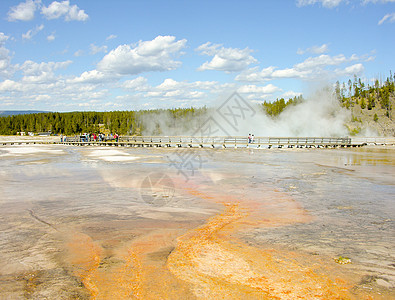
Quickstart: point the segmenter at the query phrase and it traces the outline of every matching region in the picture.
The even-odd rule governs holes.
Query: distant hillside
[[[21,111],[8,110],[4,111],[0,111],[0,116],[4,116],[21,115],[31,114],[42,113],[46,113],[49,111],[41,111],[33,110]]]
[[[395,106],[395,79],[390,72],[390,76],[383,82],[375,81],[373,85],[363,83],[360,78],[354,77],[354,81],[349,80],[346,86],[344,82],[341,86],[338,81],[335,92],[340,102],[343,106],[351,111],[351,119],[345,124],[349,131],[350,135],[356,135],[360,134],[365,135],[395,136],[395,122],[393,114],[393,109]],[[348,97],[344,96],[348,93]]]

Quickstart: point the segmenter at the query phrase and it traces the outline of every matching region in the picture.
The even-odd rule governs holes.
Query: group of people
[[[253,143],[255,138],[254,135],[255,134],[249,134],[248,137],[248,143]]]
[[[89,141],[100,142],[108,140],[115,140],[117,143],[119,139],[119,135],[117,133],[106,135],[103,133],[96,134],[96,133],[91,134],[89,133],[85,133],[81,136],[81,140],[83,140],[87,142]]]
[[[117,143],[119,140],[119,136],[117,133],[105,135],[104,133],[97,133],[99,134],[94,133],[92,134],[88,133],[84,133],[79,136],[79,140],[82,142],[91,142],[89,141],[100,142],[110,140],[115,140]],[[61,142],[65,142],[67,141],[67,137],[64,135],[62,135],[60,136]]]

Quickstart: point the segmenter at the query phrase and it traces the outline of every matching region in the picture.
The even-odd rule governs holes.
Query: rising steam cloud
[[[346,121],[350,119],[350,112],[346,109],[340,106],[339,102],[329,89],[323,89],[318,91],[301,103],[294,105],[288,106],[281,114],[274,118],[267,115],[260,104],[251,106],[255,113],[251,116],[240,117],[237,122],[237,126],[232,126],[218,117],[216,107],[208,109],[206,113],[192,118],[174,119],[168,111],[163,111],[147,116],[143,119],[144,129],[142,133],[146,135],[179,136],[193,136],[207,119],[213,118],[223,130],[218,130],[223,133],[217,135],[246,136],[250,133],[256,136],[297,137],[306,136],[327,137],[338,136],[348,136],[348,131],[345,125]],[[219,100],[216,106],[219,107],[222,101],[227,101],[225,97]]]

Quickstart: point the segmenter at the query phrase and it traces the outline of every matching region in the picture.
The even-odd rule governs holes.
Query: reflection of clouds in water
[[[87,156],[91,158],[98,159],[110,162],[122,162],[133,161],[139,159],[139,157],[135,156],[133,156],[130,154],[120,150],[108,149],[98,149],[100,150],[95,150],[88,152]]]
[[[4,156],[21,156],[33,154],[57,154],[55,155],[65,154],[65,151],[61,149],[56,149],[45,146],[37,145],[35,146],[18,146],[3,148],[1,150],[6,152],[7,153],[1,155]]]
[[[212,182],[216,183],[226,178],[224,174],[222,173],[211,171],[206,170],[202,170],[201,173],[205,176],[206,176],[211,179]]]
[[[108,169],[102,170],[104,169],[99,169],[98,171],[101,176],[111,187],[118,188],[139,188],[141,184],[140,184],[142,179],[130,170],[122,170]]]
[[[17,169],[13,171],[13,173],[14,177],[18,177],[19,179],[22,175],[23,176],[30,178],[36,177],[42,179],[46,177],[50,177],[56,179],[56,177],[70,177],[74,175],[68,170],[66,169],[61,169],[55,166],[51,165],[43,164],[44,165],[38,164],[34,164],[24,165]]]
[[[81,151],[84,158],[84,160],[91,161],[95,161],[118,162],[132,162],[136,161],[140,162],[140,161],[144,160],[144,163],[164,163],[163,155],[149,155],[148,149],[146,154],[136,153],[141,151],[134,149],[131,150],[126,148],[121,149],[101,148],[100,149],[90,150],[86,151],[85,149]],[[130,153],[132,150],[133,154]]]

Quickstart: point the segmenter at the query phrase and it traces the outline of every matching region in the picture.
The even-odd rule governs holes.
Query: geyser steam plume
[[[218,108],[229,99],[229,95],[220,99],[216,104],[216,107],[209,108],[205,113],[196,116],[174,120],[168,111],[155,112],[154,117],[149,115],[142,120],[145,128],[142,133],[145,135],[164,135],[168,136],[175,135],[191,136],[195,135],[207,120],[213,120],[221,130],[217,130],[218,134],[214,135],[246,136],[250,133],[256,136],[267,136],[290,137],[313,136],[317,137],[348,136],[348,131],[345,125],[346,121],[350,118],[350,112],[346,109],[340,106],[338,101],[329,88],[325,88],[318,91],[299,104],[287,106],[285,110],[276,117],[267,116],[261,104],[252,104],[246,100],[242,99],[242,101],[248,104],[253,113],[242,117],[240,113],[238,115],[237,126],[231,125],[218,116]],[[235,106],[229,105],[230,109]]]

